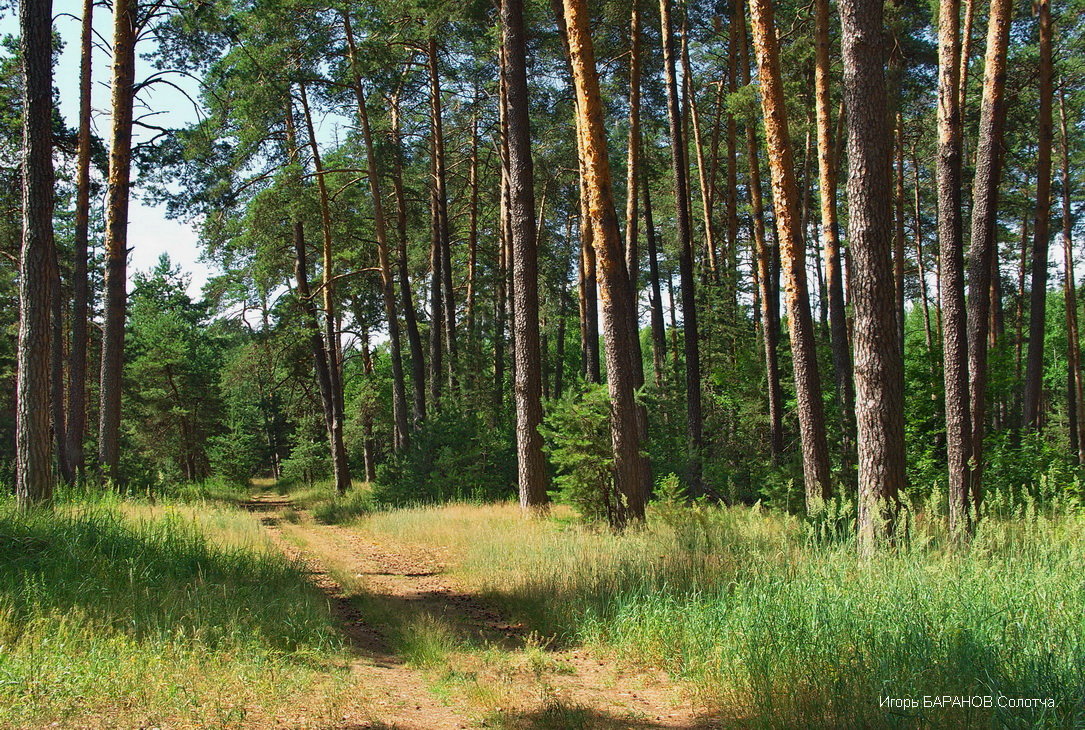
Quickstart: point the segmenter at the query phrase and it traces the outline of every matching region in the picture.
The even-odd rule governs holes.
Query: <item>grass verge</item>
[[[532,627],[570,641],[583,641],[634,664],[664,668],[686,681],[702,702],[726,719],[759,727],[1080,726],[1085,720],[1085,577],[1085,520],[1077,513],[1031,514],[984,521],[971,549],[951,550],[939,526],[916,521],[907,545],[869,560],[857,559],[851,540],[820,538],[798,519],[757,509],[700,507],[657,511],[646,528],[615,535],[569,524],[563,519],[525,521],[514,506],[453,506],[373,514],[359,528],[402,541],[446,546],[459,556],[461,578],[510,608]],[[905,708],[885,706],[881,698],[945,697],[991,697],[991,707],[944,706]]]
[[[306,709],[314,714],[332,714],[344,689],[345,654],[322,596],[307,583],[298,569],[270,547],[254,516],[210,505],[148,504],[105,499],[93,504],[65,504],[52,511],[19,512],[10,500],[0,501],[0,727],[40,726],[47,724],[100,726],[240,727],[272,725],[303,694],[320,706]]]

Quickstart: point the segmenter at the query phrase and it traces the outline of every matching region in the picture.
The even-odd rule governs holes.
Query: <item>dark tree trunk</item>
[[[119,482],[119,443],[121,412],[121,396],[126,318],[127,236],[130,184],[135,61],[135,45],[137,33],[138,0],[115,0],[114,7],[112,102],[109,167],[106,201],[104,300],[104,319],[101,360],[99,426],[99,468],[104,479]]]
[[[19,10],[20,32],[19,47],[22,57],[23,83],[23,131],[22,168],[23,230],[20,262],[16,400],[16,494],[19,505],[24,508],[50,502],[53,488],[50,422],[50,311],[55,259],[53,226],[54,192],[52,121],[52,3],[48,0],[22,1]]]
[[[71,343],[69,355],[67,425],[67,458],[76,477],[82,479],[85,475],[85,459],[84,442],[86,429],[89,316],[89,286],[88,271],[89,237],[91,131],[91,74],[93,34],[92,28],[94,0],[84,0],[81,36],[80,101],[76,172],[76,190],[72,278]]]
[[[1052,44],[1053,35],[1050,0],[1037,0],[1039,20],[1039,102],[1037,146],[1038,152],[1035,214],[1034,219],[1028,344],[1023,403],[1023,422],[1026,429],[1038,430],[1040,426],[1044,336],[1045,326],[1050,214],[1051,160],[1053,133],[1053,89]]]
[[[670,12],[670,0],[660,0],[661,27],[672,160],[676,213],[677,240],[681,286],[687,415],[686,416],[688,477],[696,492],[703,489],[701,467],[703,440],[703,422],[701,398],[701,377],[695,285],[694,281],[688,174],[682,112],[679,101],[676,66],[676,51]]]
[[[509,194],[508,224],[510,228],[515,301],[514,316],[516,372],[515,383],[516,436],[520,504],[524,510],[537,511],[544,508],[547,502],[547,474],[539,427],[542,421],[537,243],[529,107],[522,0],[502,0],[501,20],[506,100]]]
[[[458,353],[457,348],[455,299],[452,282],[451,241],[447,202],[446,165],[443,126],[443,117],[436,37],[431,36],[428,42],[428,54],[430,81],[431,123],[433,167],[433,188],[436,222],[436,244],[439,248],[443,310],[438,310],[439,316],[435,315],[435,322],[443,321],[445,343],[447,355],[448,379],[450,391],[457,388]]]
[[[1064,90],[1060,90],[1060,106],[1062,209],[1062,238],[1065,276],[1064,293],[1067,326],[1068,393],[1068,418],[1070,423],[1071,449],[1078,464],[1085,464],[1085,384],[1082,371],[1075,281],[1072,231],[1073,223],[1071,200],[1071,170],[1069,128],[1067,121]]]
[[[653,220],[649,184],[646,178],[642,185],[644,205],[645,230],[648,248],[651,295],[651,325],[653,348],[653,365],[655,382],[658,387],[663,385],[666,350],[666,335],[661,291],[657,244]]]
[[[883,0],[841,0],[840,9],[843,31],[844,92],[847,111],[849,174],[848,184],[849,232],[853,282],[852,301],[855,312],[854,338],[858,464],[860,549],[870,553],[880,541],[892,537],[898,509],[898,494],[905,482],[905,461],[902,354],[897,339],[891,229],[892,223],[890,169],[887,164],[892,148],[884,67],[883,24]]]
[[[991,0],[979,133],[976,157],[971,234],[968,312],[970,416],[971,420],[971,462],[970,485],[973,507],[977,507],[982,488],[984,435],[986,422],[986,397],[992,273],[997,267],[997,248],[996,227],[1002,156],[1001,151],[1005,110],[1003,100],[1006,69],[1006,54],[1008,43],[1012,4],[1011,0]]]
[[[314,172],[317,183],[322,229],[322,281],[321,288],[323,308],[324,340],[327,356],[331,400],[330,443],[335,486],[338,493],[343,494],[350,489],[351,480],[344,439],[344,399],[342,382],[341,349],[339,343],[334,282],[332,225],[329,196],[325,179],[324,170],[312,118],[305,84],[300,84],[300,98],[313,158]]]
[[[356,75],[353,82],[366,153],[370,194],[372,198],[383,304],[388,327],[393,385],[393,412],[395,449],[400,450],[406,446],[409,434],[405,380],[402,361],[402,345],[395,296],[395,286],[389,252],[387,229],[380,183],[380,167],[374,148],[366,100],[362,86],[361,78]],[[356,63],[356,50],[349,16],[344,14],[344,27],[348,44],[351,63]]]
[[[940,261],[940,299],[943,321],[942,326],[947,458],[949,482],[950,524],[953,532],[969,532],[970,524],[968,505],[970,471],[971,437],[968,386],[968,351],[963,269],[961,169],[962,143],[962,128],[959,105],[959,67],[960,61],[959,0],[942,0],[939,15],[938,151],[936,164]]]
[[[413,399],[412,404],[412,415],[414,428],[418,427],[426,417],[426,373],[423,342],[419,330],[410,280],[407,244],[407,204],[403,186],[402,161],[402,150],[398,92],[393,98],[391,108],[394,164],[393,173],[393,191],[396,199],[397,215],[397,242],[401,305],[407,332],[410,355]]]

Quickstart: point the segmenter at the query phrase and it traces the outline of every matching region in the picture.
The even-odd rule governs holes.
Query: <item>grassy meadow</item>
[[[1085,724],[1085,518],[1069,510],[1043,513],[1033,509],[985,521],[970,549],[951,549],[939,525],[916,520],[900,549],[868,560],[857,558],[853,542],[788,515],[747,508],[657,506],[647,528],[618,535],[578,525],[560,508],[551,519],[525,522],[515,504],[495,506],[461,505],[376,513],[355,523],[358,530],[403,541],[444,546],[458,556],[458,576],[557,642],[583,642],[629,665],[663,668],[686,683],[697,699],[725,722],[762,727],[845,726],[936,727],[1073,727]],[[892,708],[880,705],[881,697],[922,699],[924,695],[992,696],[991,707]],[[1006,707],[1022,698],[1052,698],[1055,707]]]
[[[332,713],[345,687],[340,669],[346,658],[322,596],[306,582],[300,570],[271,547],[256,517],[235,509],[206,502],[153,504],[107,497],[60,504],[55,512],[17,513],[11,500],[0,501],[0,727],[107,727],[222,727],[274,725],[302,693],[327,704],[315,711]]]

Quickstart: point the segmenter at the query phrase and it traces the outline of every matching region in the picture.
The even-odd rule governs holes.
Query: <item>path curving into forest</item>
[[[347,714],[339,729],[396,727],[405,730],[494,727],[513,728],[706,728],[714,725],[698,716],[682,689],[661,673],[628,672],[580,647],[560,647],[538,639],[530,627],[511,621],[479,594],[459,584],[449,572],[453,560],[439,549],[372,540],[362,531],[343,526],[318,524],[279,495],[261,494],[243,506],[261,516],[275,546],[304,565],[309,578],[327,597],[335,618],[354,655],[352,678],[361,689],[358,717]],[[443,638],[456,646],[448,659],[428,645]]]

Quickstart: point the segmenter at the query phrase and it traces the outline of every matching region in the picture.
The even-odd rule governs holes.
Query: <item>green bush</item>
[[[553,403],[541,429],[544,439],[546,453],[557,471],[552,494],[555,500],[573,506],[586,521],[601,521],[608,518],[616,497],[612,473],[613,459],[609,421],[609,397],[606,387],[601,385],[589,385]]]
[[[433,415],[413,433],[406,449],[390,457],[377,468],[377,480],[372,489],[375,502],[392,505],[401,505],[470,499],[491,501],[509,499],[515,495],[516,463],[511,428],[507,423],[496,427],[486,422],[478,414],[451,409]]]

